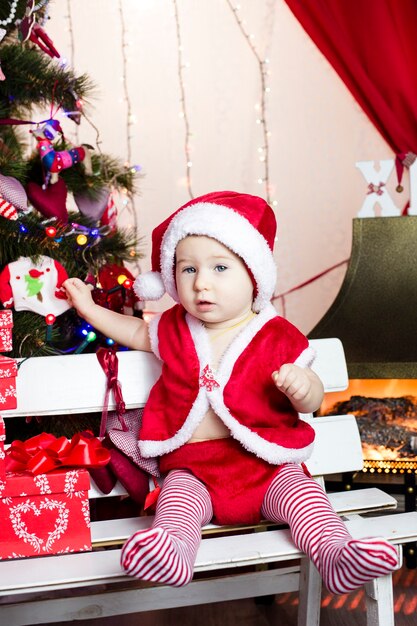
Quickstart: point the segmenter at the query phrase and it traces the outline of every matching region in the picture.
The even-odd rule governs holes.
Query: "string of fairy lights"
[[[265,192],[265,198],[269,204],[276,206],[277,202],[271,198],[270,167],[270,141],[271,133],[269,129],[267,115],[267,98],[270,92],[270,87],[268,83],[268,78],[270,74],[269,65],[269,60],[267,56],[263,57],[257,49],[254,43],[255,35],[246,30],[244,21],[240,16],[241,6],[232,4],[231,0],[225,0],[234,17],[239,30],[253,54],[257,62],[260,82],[260,102],[254,107],[257,111],[258,115],[255,122],[260,126],[263,140],[262,145],[258,147],[259,160],[263,165],[263,173],[258,179],[258,184],[263,185]]]
[[[262,56],[253,43],[254,35],[246,30],[244,18],[240,18],[241,6],[232,4],[231,0],[225,0],[228,7],[231,11],[241,34],[255,57],[258,67],[260,86],[259,102],[254,105],[257,115],[255,122],[261,128],[262,144],[257,148],[258,158],[262,166],[262,173],[257,179],[257,183],[264,186],[265,199],[273,206],[277,206],[277,201],[272,198],[272,187],[270,177],[270,143],[271,133],[268,125],[267,112],[267,99],[270,92],[268,81],[270,74],[268,55]],[[192,165],[191,154],[192,150],[191,141],[193,135],[190,128],[190,122],[186,97],[185,78],[185,71],[190,65],[184,61],[184,49],[178,5],[177,0],[173,0],[175,29],[177,42],[177,54],[178,82],[180,94],[180,115],[184,123],[184,158],[186,166],[185,183],[191,200],[193,196],[191,175]],[[272,28],[275,11],[275,0],[269,0],[267,21],[268,27]],[[267,37],[269,42],[272,37]]]
[[[128,33],[122,0],[119,0],[117,8],[120,24],[120,34],[121,40],[120,45],[122,61],[121,75],[120,80],[123,88],[120,102],[125,103],[126,118],[125,122],[126,142],[126,158],[125,167],[134,173],[138,173],[141,169],[140,166],[132,163],[132,142],[134,138],[134,127],[137,121],[133,111],[127,79],[129,58],[128,51],[130,44],[128,37]],[[117,204],[115,200],[117,194],[110,184],[113,200],[120,208],[119,218],[126,210],[132,223],[127,225],[127,228],[136,232],[138,231],[138,221],[134,198],[134,194],[130,193],[127,189],[118,189],[118,199]],[[71,8],[71,0],[67,0],[67,12],[68,28],[70,44],[70,57],[72,67],[75,67],[75,41]],[[102,155],[100,130],[83,108],[79,115],[86,120],[95,133],[95,148],[98,154]],[[138,265],[138,261],[134,250],[132,252],[132,263]],[[79,127],[77,124],[75,130],[77,142],[79,144]],[[76,114],[78,112],[67,112],[68,116]],[[102,161],[102,167],[106,167],[104,158]]]
[[[133,129],[137,122],[136,117],[133,112],[132,104],[128,84],[128,64],[130,60],[127,52],[130,45],[123,5],[123,0],[118,0],[118,9],[120,21],[121,41],[122,71],[123,98],[125,103],[126,113],[126,120],[125,124],[126,134],[126,148],[127,160],[125,164],[127,168],[131,168],[136,172],[141,170],[140,166],[132,164],[132,141],[134,137],[133,133]],[[137,213],[135,207],[134,196],[128,190],[124,190],[125,199],[123,201],[123,207],[128,210],[133,222],[133,229],[138,233],[138,224]]]
[[[186,168],[186,173],[185,180],[188,193],[191,200],[194,196],[192,191],[191,176],[192,161],[191,160],[191,139],[192,135],[190,129],[190,124],[187,110],[184,75],[184,72],[188,65],[184,63],[183,56],[183,47],[178,7],[177,0],[173,0],[175,25],[177,44],[178,84],[179,82],[180,96],[180,107],[181,105],[180,116],[184,122],[185,135],[184,140],[184,148]]]
[[[72,14],[71,7],[71,0],[67,0],[67,15],[68,25],[67,29],[69,34],[70,58],[71,67],[75,67],[75,42],[74,35]],[[73,128],[73,135],[77,145],[80,143],[79,138],[79,125],[74,123]]]

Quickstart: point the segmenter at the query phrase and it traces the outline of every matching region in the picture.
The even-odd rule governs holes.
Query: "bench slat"
[[[77,554],[37,558],[35,567],[27,567],[28,561],[22,566],[22,561],[9,561],[0,563],[1,592],[11,594],[21,593],[23,589],[32,593],[46,590],[67,588],[73,585],[81,586],[121,581],[127,577],[122,572],[119,562],[121,550],[117,549]],[[291,540],[289,529],[254,533],[250,535],[237,535],[204,539],[200,546],[197,557],[195,571],[201,572],[225,569],[231,567],[255,566],[260,564],[284,561],[302,556]],[[417,536],[417,512],[410,512],[371,518],[356,518],[346,522],[350,532],[354,537],[383,536],[396,545],[415,540]]]
[[[18,405],[16,410],[2,411],[2,417],[60,415],[102,411],[106,385],[106,378],[95,354],[81,354],[76,355],[39,357],[26,360],[20,367],[16,381]],[[140,351],[123,351],[118,353],[119,369],[119,378],[121,382],[124,400],[127,408],[133,408],[144,405],[148,397],[150,389],[159,376],[161,369],[160,363],[153,354]],[[113,394],[110,394],[109,409],[115,409]]]
[[[397,505],[396,499],[377,488],[368,488],[368,489],[348,491],[344,492],[329,494],[329,499],[337,513],[341,515],[363,514],[369,511],[373,512],[387,510],[394,510]],[[109,543],[120,543],[124,541],[132,534],[138,530],[150,527],[153,520],[152,516],[128,518],[113,520],[105,520],[91,523],[91,532],[93,545]],[[206,530],[220,530],[220,527],[210,524],[205,527]],[[228,531],[227,527],[223,530]]]
[[[310,340],[310,344],[316,351],[316,358],[312,366],[312,368],[318,375],[323,382],[324,386],[326,392],[334,392],[343,390],[348,387],[349,380],[344,351],[342,343],[338,338],[326,338],[318,340]]]
[[[21,365],[16,382],[18,405],[17,410],[2,411],[2,417],[55,415],[102,411],[106,381],[105,376],[95,354],[75,355],[39,357],[27,360]],[[118,351],[119,369],[119,378],[122,383],[123,395],[127,408],[143,406],[147,399],[150,389],[161,373],[161,364],[153,354],[140,351]],[[342,345],[339,339],[311,340],[311,345],[317,349],[317,358],[313,367],[323,380],[326,391],[336,391],[346,388],[348,379]],[[113,398],[110,398],[110,408],[115,409]]]
[[[44,605],[34,600],[19,604],[11,604],[2,608],[1,614],[5,624],[10,626],[42,624],[46,621],[55,623],[96,618],[164,609],[268,595],[293,592],[299,589],[299,566],[283,567],[278,570],[234,574],[224,577],[205,580],[203,585],[199,582],[192,582],[184,588],[176,588],[168,586],[140,587],[134,585],[123,590],[123,595],[118,591],[111,591],[79,594],[75,597],[54,598],[48,599],[47,614],[45,614]]]
[[[312,425],[316,433],[313,452],[306,464],[312,476],[325,476],[329,474],[358,471],[363,468],[363,458],[360,437],[355,417],[351,415],[337,415],[306,419]]]

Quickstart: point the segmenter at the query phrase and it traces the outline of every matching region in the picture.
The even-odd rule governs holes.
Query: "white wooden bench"
[[[293,544],[288,529],[261,525],[255,528],[221,529],[212,525],[204,529],[204,538],[198,553],[193,582],[182,589],[137,581],[125,575],[119,565],[120,545],[136,529],[150,526],[151,517],[92,522],[93,551],[81,553],[0,562],[0,623],[9,626],[71,621],[274,594],[299,590],[298,625],[311,626],[319,624],[321,579],[309,561]],[[58,415],[101,411],[105,387],[105,378],[95,355],[82,355],[31,358],[22,364],[17,381],[18,410],[2,413],[5,418],[23,415]],[[347,492],[329,494],[334,507],[346,520],[353,537],[381,535],[397,546],[417,539],[417,513],[380,514],[385,510],[395,509],[395,499],[375,488]],[[314,453],[307,465],[311,473],[321,481],[325,475],[358,470],[362,467],[361,445],[354,416],[344,415],[311,419],[317,435]],[[139,352],[120,352],[119,356],[119,375],[127,408],[144,406],[150,387],[159,375],[160,365],[152,355]],[[347,372],[341,343],[333,338],[312,341],[318,355],[315,368],[324,382],[326,391],[337,391],[347,386]],[[366,585],[368,626],[394,626],[392,580],[389,574]],[[103,496],[94,486],[89,493],[91,498]],[[125,492],[117,485],[109,498]],[[379,515],[370,517],[377,510]]]

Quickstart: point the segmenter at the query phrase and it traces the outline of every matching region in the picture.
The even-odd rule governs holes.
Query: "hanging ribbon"
[[[6,452],[6,472],[29,472],[33,475],[44,474],[56,469],[67,467],[87,468],[97,468],[104,467],[110,460],[110,452],[100,442],[97,438],[90,438],[80,434],[74,435],[70,441],[65,437],[56,437],[47,433],[42,433],[24,442],[17,440],[12,443]]]
[[[118,361],[117,354],[114,349],[99,348],[96,354],[98,360],[107,378],[107,382],[102,414],[99,437],[100,439],[104,438],[106,431],[108,408],[110,393],[112,390],[116,406],[116,410],[118,418],[122,427],[123,431],[127,432],[128,428],[123,418],[126,409],[122,394],[121,386],[118,377]]]
[[[272,301],[278,300],[282,300],[283,315],[284,319],[286,316],[285,297],[290,294],[294,292],[303,288],[319,279],[328,273],[349,262],[349,259],[347,259],[338,263],[323,271],[313,277],[286,291],[280,294],[273,296]]]
[[[397,193],[401,193],[404,189],[402,183],[402,179],[404,171],[404,167],[409,169],[416,159],[416,154],[412,152],[408,152],[406,153],[400,153],[396,155],[395,161],[395,165],[397,176],[398,184],[396,188]],[[408,215],[408,211],[410,207],[410,201],[408,200],[403,208],[402,215]]]
[[[396,155],[395,161],[395,165],[397,177],[398,184],[396,188],[396,192],[400,193],[403,191],[402,180],[404,169],[404,161],[406,157],[406,153],[400,153]]]
[[[37,122],[31,121],[27,121],[14,118],[1,118],[0,121],[0,125],[16,125],[37,124]]]

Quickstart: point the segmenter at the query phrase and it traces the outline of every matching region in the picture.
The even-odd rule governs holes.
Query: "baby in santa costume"
[[[314,429],[298,415],[318,410],[323,396],[322,382],[309,367],[315,356],[306,338],[291,324],[279,316],[270,301],[276,284],[276,268],[272,253],[276,230],[275,214],[263,199],[250,195],[226,191],[211,193],[192,200],[153,230],[152,271],[135,280],[135,291],[142,300],[157,300],[166,292],[179,304],[153,318],[149,326],[142,320],[105,309],[93,303],[90,290],[80,279],[68,279],[64,284],[69,302],[87,322],[123,346],[153,352],[163,363],[161,376],[151,391],[139,436],[139,449],[144,457],[159,457],[161,472],[166,475],[158,501],[152,529],[137,531],[123,546],[121,562],[127,573],[138,578],[180,586],[190,582],[201,535],[201,527],[213,520],[218,524],[253,523],[263,519],[289,524],[295,544],[312,559],[329,590],[343,594],[398,567],[397,550],[381,538],[352,539],[340,518],[333,510],[323,489],[309,475],[303,463],[310,456],[314,442]]]

